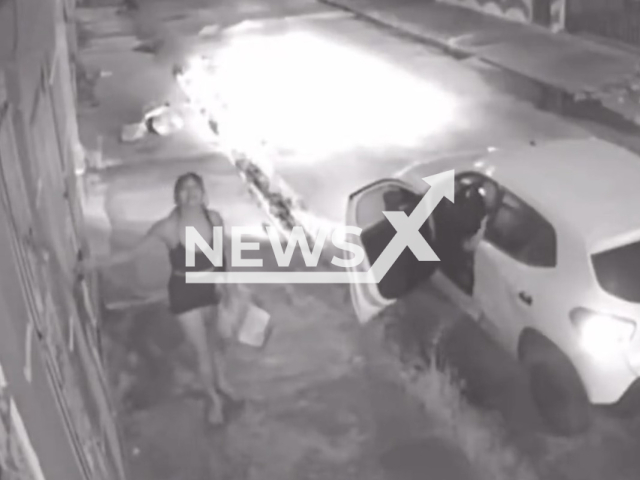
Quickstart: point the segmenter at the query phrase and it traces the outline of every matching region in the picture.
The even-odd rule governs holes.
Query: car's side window
[[[557,247],[556,232],[552,225],[531,207],[510,192],[505,191],[500,205],[488,226],[485,236],[486,240],[513,258],[527,265],[538,267],[552,267],[556,265]]]

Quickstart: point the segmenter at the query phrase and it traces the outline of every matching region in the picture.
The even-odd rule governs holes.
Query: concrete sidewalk
[[[569,97],[575,101],[592,100],[600,102],[605,108],[640,125],[640,57],[626,50],[619,49],[587,39],[560,33],[553,33],[538,27],[504,20],[464,8],[433,2],[414,0],[319,0],[325,3],[349,11],[361,17],[400,32],[422,42],[437,46],[460,58],[474,57],[530,79],[550,91]]]
[[[164,33],[171,32],[172,35],[195,35],[204,27],[215,25],[229,26],[243,22],[287,18],[301,16],[311,16],[325,14],[333,9],[315,0],[271,0],[267,2],[259,0],[217,0],[214,6],[200,0],[188,0],[179,3],[172,0],[138,0],[139,8],[128,13],[123,9],[121,4],[107,4],[97,7],[77,8],[78,19],[91,30],[93,39],[102,39],[122,36],[123,34],[136,35],[144,38],[157,33],[157,27],[161,27]]]

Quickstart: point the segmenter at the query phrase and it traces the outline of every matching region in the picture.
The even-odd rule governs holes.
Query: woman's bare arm
[[[85,264],[85,269],[97,269],[106,268],[120,264],[126,263],[131,261],[140,254],[151,248],[159,241],[166,243],[167,219],[162,219],[151,226],[143,238],[138,241],[134,246],[128,249],[120,251],[110,255],[102,257],[89,259]]]
[[[486,228],[488,219],[486,216],[482,221],[479,230],[470,238],[463,241],[463,249],[468,252],[475,252],[483,238],[486,232]]]

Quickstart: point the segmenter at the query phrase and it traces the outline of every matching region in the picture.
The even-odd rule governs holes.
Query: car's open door
[[[365,259],[361,264],[350,269],[352,277],[370,270],[398,232],[383,212],[403,211],[409,217],[417,207],[425,208],[425,222],[420,225],[419,233],[431,245],[431,229],[427,210],[432,210],[444,195],[453,199],[453,171],[428,178],[436,181],[429,182],[432,186],[428,187],[426,183],[423,191],[418,191],[400,179],[387,179],[375,182],[353,193],[348,199],[346,225],[362,228],[360,237],[349,242],[358,243],[365,252]],[[350,283],[351,299],[360,323],[366,323],[387,307],[429,278],[437,266],[433,261],[419,261],[410,248],[404,248],[379,283],[362,283],[354,282]],[[439,179],[440,183],[433,195],[429,194],[429,199],[425,195]],[[450,179],[451,189],[443,189],[445,177]]]

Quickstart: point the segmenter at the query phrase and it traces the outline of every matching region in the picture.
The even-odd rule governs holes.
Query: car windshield
[[[602,252],[592,256],[592,260],[597,280],[601,287],[608,293],[623,300],[631,302],[640,302],[640,242],[635,242],[624,246]]]

